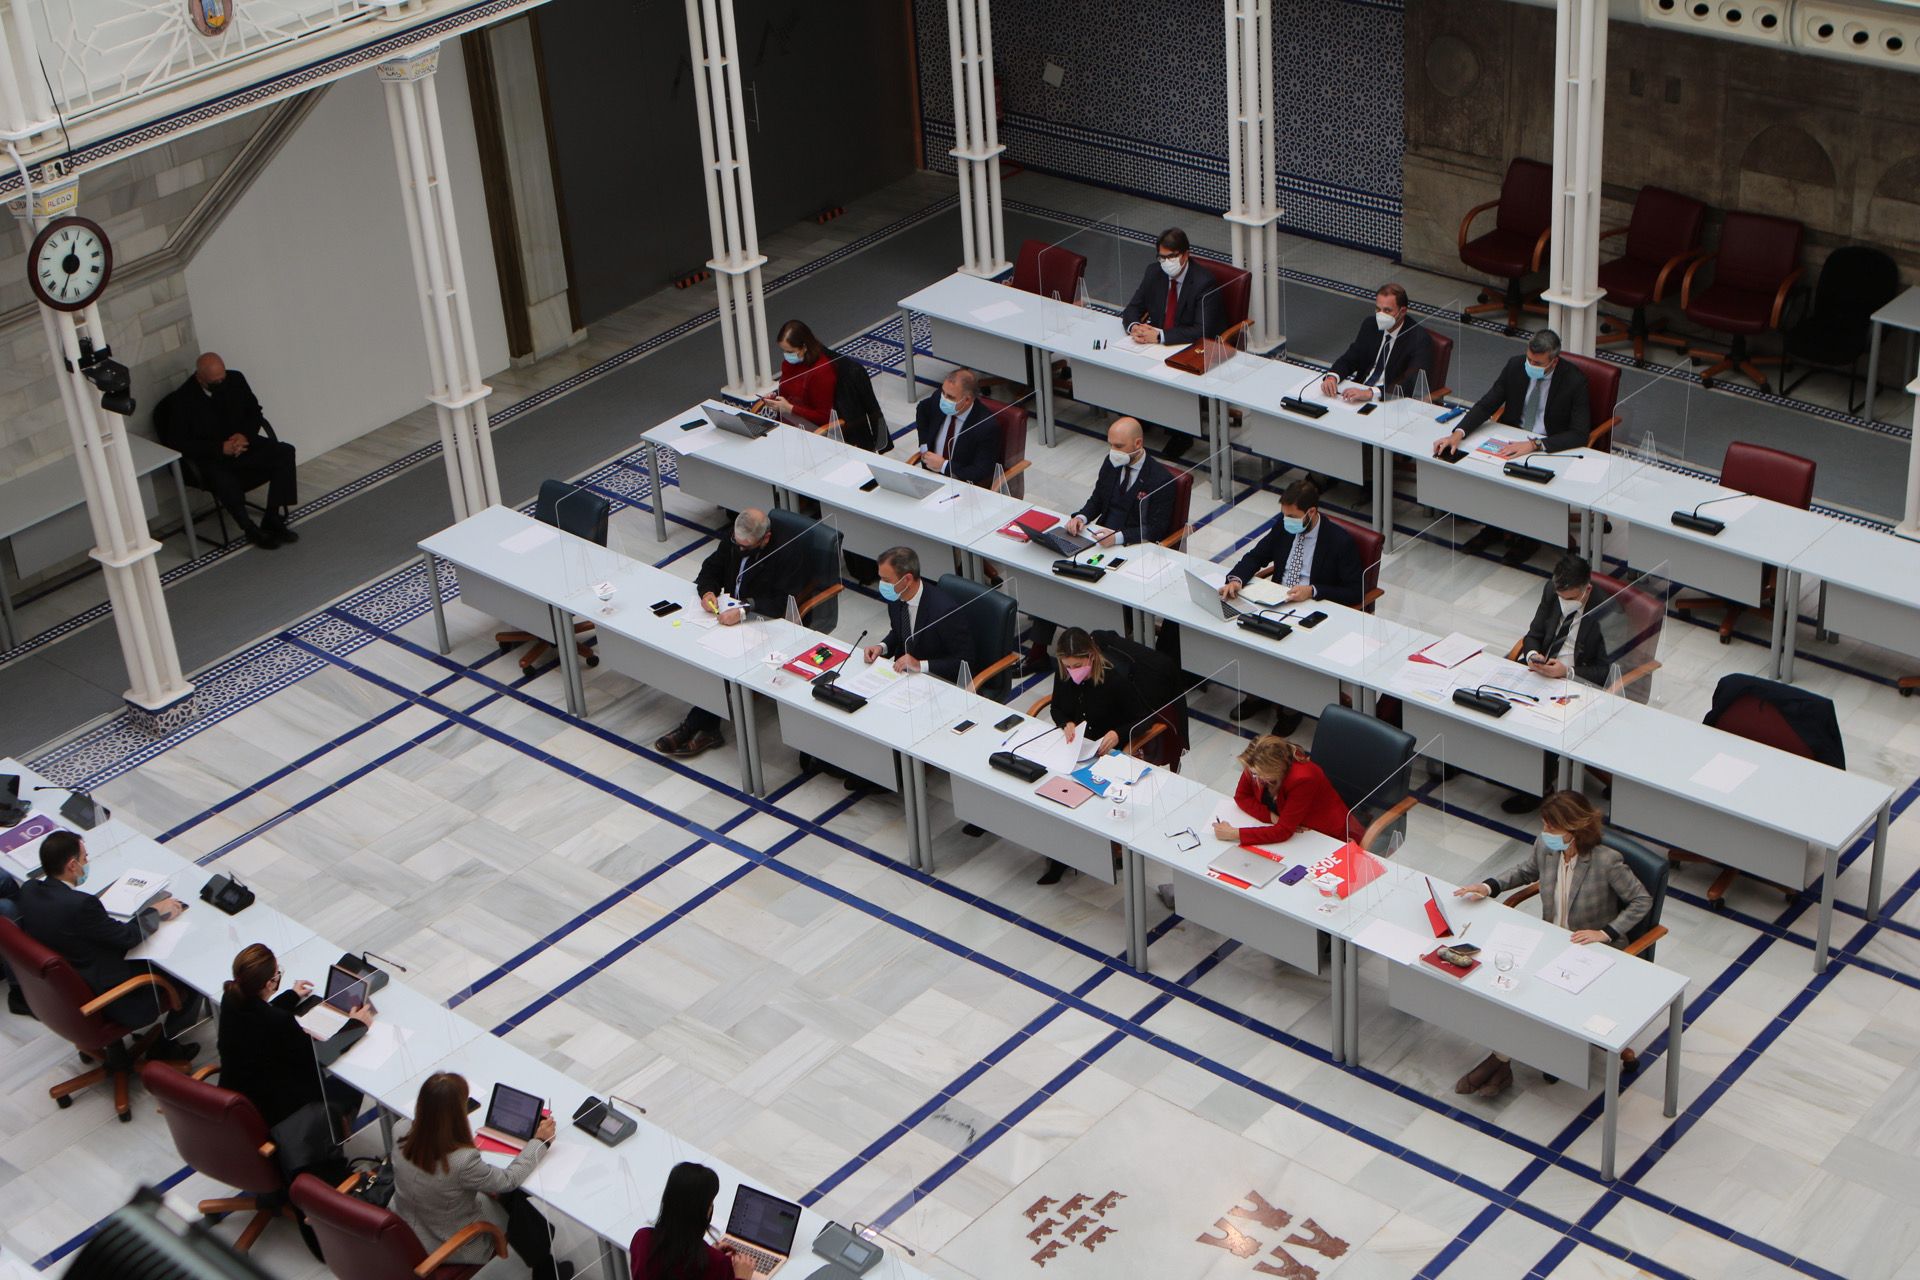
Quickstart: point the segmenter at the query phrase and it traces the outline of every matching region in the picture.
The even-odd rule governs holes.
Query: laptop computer
[[[1234,602],[1222,598],[1218,589],[1197,572],[1189,568],[1186,572],[1191,599],[1197,607],[1217,611],[1222,618],[1230,620],[1242,613],[1249,612]]]
[[[745,411],[737,412],[702,405],[702,412],[715,427],[749,439],[759,439],[780,424],[771,419]]]
[[[1215,858],[1209,865],[1210,872],[1246,883],[1252,888],[1262,888],[1286,870],[1282,861],[1239,847],[1235,847]]]
[[[496,1082],[484,1122],[476,1132],[476,1137],[486,1139],[516,1153],[522,1150],[540,1124],[545,1108],[544,1099],[501,1083]]]
[[[868,463],[870,472],[881,487],[916,500],[924,498],[947,487],[941,479],[906,470],[899,470]]]
[[[1063,523],[1038,532],[1029,531],[1030,541],[1051,551],[1059,556],[1070,558],[1095,545],[1095,539],[1068,532]]]
[[[13,826],[26,816],[30,806],[19,798],[20,776],[16,774],[0,775],[0,826]]]
[[[726,1230],[719,1243],[722,1248],[731,1248],[736,1254],[753,1261],[755,1280],[773,1275],[791,1255],[801,1213],[801,1206],[742,1184],[736,1192]]]
[[[348,1014],[368,1001],[368,984],[365,978],[338,964],[329,967],[324,994],[311,995],[301,1002],[296,1011],[301,1026],[318,1039],[328,1039],[349,1022]]]

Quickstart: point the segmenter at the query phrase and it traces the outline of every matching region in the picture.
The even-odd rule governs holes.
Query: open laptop
[[[545,1107],[544,1099],[501,1083],[495,1083],[485,1120],[475,1134],[516,1153],[522,1150],[540,1124]]]
[[[868,463],[870,472],[881,487],[916,500],[924,498],[946,487],[941,479],[907,470],[899,470]]]
[[[1063,557],[1072,558],[1096,544],[1094,539],[1067,531],[1064,522],[1038,532],[1028,531],[1030,541]]]
[[[13,826],[26,816],[30,806],[19,798],[20,776],[16,774],[0,775],[0,826]]]
[[[713,425],[722,430],[750,439],[757,439],[765,435],[779,425],[776,421],[745,411],[735,412],[703,404],[701,411]]]
[[[346,1025],[353,1010],[368,1002],[368,984],[365,978],[340,965],[330,965],[324,995],[311,995],[302,1001],[297,1011],[297,1018],[303,1028],[318,1039],[328,1039]]]
[[[1242,613],[1253,611],[1244,609],[1236,603],[1222,598],[1218,588],[1209,583],[1206,578],[1189,568],[1186,572],[1191,598],[1194,604],[1204,610],[1209,609],[1215,611],[1224,619],[1230,620]]]
[[[774,1274],[790,1257],[801,1214],[801,1206],[742,1184],[736,1191],[726,1231],[718,1244],[753,1262],[755,1280],[761,1280]]]

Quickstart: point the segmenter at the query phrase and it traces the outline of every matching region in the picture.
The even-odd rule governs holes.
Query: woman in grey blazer
[[[429,1076],[419,1091],[414,1122],[400,1142],[400,1157],[394,1161],[394,1210],[412,1229],[429,1253],[475,1220],[486,1220],[504,1229],[509,1243],[531,1270],[535,1280],[569,1280],[575,1270],[570,1262],[556,1263],[552,1255],[552,1230],[520,1186],[542,1160],[556,1133],[552,1117],[543,1117],[533,1138],[504,1170],[488,1164],[476,1148],[467,1117],[468,1085],[463,1076],[442,1072]],[[447,1260],[450,1264],[483,1265],[493,1254],[485,1238],[475,1238]]]
[[[1541,834],[1521,863],[1497,877],[1454,890],[1455,896],[1479,899],[1538,883],[1543,917],[1570,931],[1572,943],[1623,946],[1652,907],[1652,895],[1616,850],[1602,844],[1603,822],[1601,815],[1583,796],[1571,791],[1558,791],[1545,796],[1540,805]],[[1508,1058],[1494,1052],[1456,1083],[1456,1093],[1495,1097],[1511,1086],[1514,1077]]]

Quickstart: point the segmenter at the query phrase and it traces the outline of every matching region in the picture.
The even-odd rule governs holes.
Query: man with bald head
[[[287,526],[287,513],[297,500],[295,448],[275,437],[243,373],[228,369],[219,355],[211,352],[200,355],[193,374],[162,402],[160,411],[168,420],[167,433],[197,471],[204,486],[229,513],[252,544],[269,550],[298,540],[299,535]],[[265,520],[256,525],[246,503],[246,494],[264,484],[267,488]]]

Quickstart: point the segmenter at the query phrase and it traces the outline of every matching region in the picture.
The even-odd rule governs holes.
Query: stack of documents
[[[98,898],[109,914],[122,918],[130,918],[167,892],[168,878],[160,873],[148,871],[132,871],[123,875],[99,892]]]

